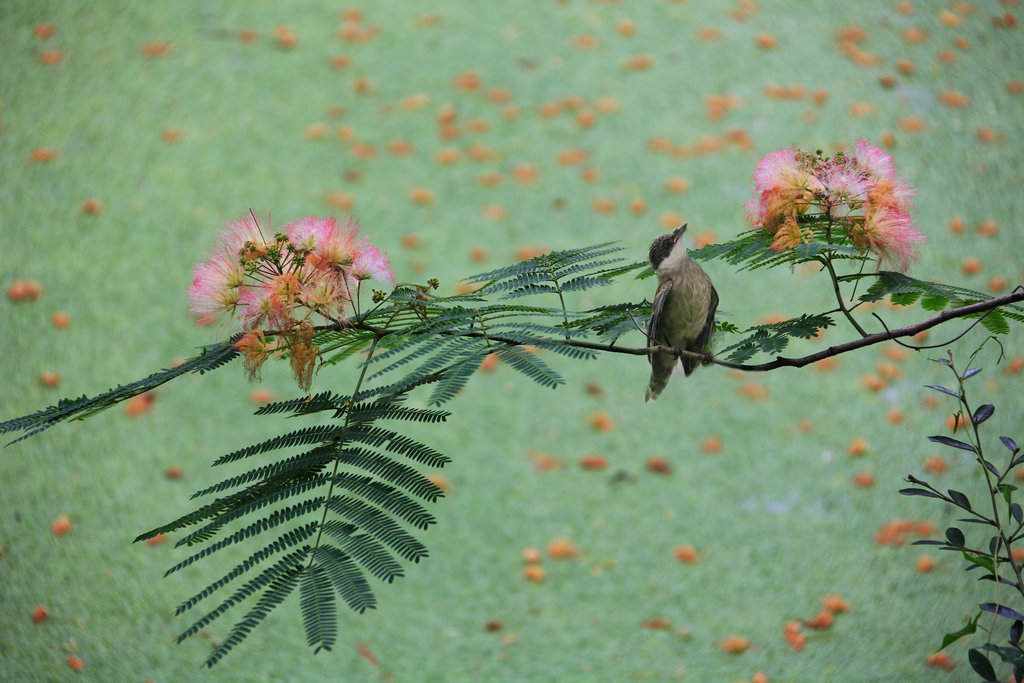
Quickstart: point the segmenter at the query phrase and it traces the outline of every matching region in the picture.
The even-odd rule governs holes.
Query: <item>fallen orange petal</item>
[[[600,411],[591,415],[588,420],[590,424],[595,430],[605,432],[615,430],[615,423],[607,412]]]
[[[825,629],[830,627],[834,622],[834,613],[828,609],[824,609],[812,619],[806,621],[805,624],[808,628],[817,629]]]
[[[747,637],[733,636],[732,636],[721,639],[718,644],[719,648],[728,653],[740,653],[746,650],[750,646],[750,641]]]
[[[67,515],[59,515],[51,525],[51,529],[54,534],[59,536],[68,533],[72,527],[70,520]]]
[[[547,546],[547,554],[554,559],[570,559],[578,557],[581,553],[578,547],[569,540],[564,538],[561,538],[550,541]]]
[[[926,665],[931,667],[940,668],[946,671],[952,670],[956,665],[945,652],[938,652],[933,654],[926,659]]]
[[[522,570],[522,576],[527,580],[538,583],[544,580],[546,573],[543,567],[538,564],[529,564]]]
[[[645,466],[650,471],[659,474],[667,475],[671,473],[672,469],[670,464],[663,458],[659,456],[651,456],[646,462]]]
[[[671,626],[670,622],[666,619],[662,618],[653,618],[643,621],[643,627],[651,629],[666,630],[670,628]]]
[[[844,599],[841,595],[835,594],[831,594],[825,596],[822,600],[825,609],[834,613],[844,613],[850,611],[851,607],[850,603]]]
[[[674,551],[675,558],[680,561],[689,564],[697,564],[700,560],[697,551],[692,545],[687,544],[685,545],[677,546]]]

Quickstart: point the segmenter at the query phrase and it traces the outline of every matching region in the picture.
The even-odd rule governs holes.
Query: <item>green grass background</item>
[[[374,39],[354,44],[337,38],[345,2],[205,2],[147,3],[8,0],[0,5],[0,280],[38,279],[44,295],[31,304],[0,301],[0,419],[144,376],[212,340],[184,312],[189,273],[225,222],[253,208],[282,222],[329,211],[328,192],[348,192],[366,235],[389,253],[400,281],[437,276],[448,293],[466,275],[510,262],[520,246],[570,247],[614,239],[640,260],[668,210],[724,240],[743,230],[750,175],[759,155],[790,143],[809,149],[893,134],[892,155],[918,192],[916,218],[929,239],[912,274],[984,290],[993,275],[1022,282],[1024,212],[1021,96],[1007,92],[1006,82],[1024,77],[1020,29],[994,27],[991,18],[1020,8],[975,0],[958,27],[940,21],[950,3],[913,0],[906,15],[893,2],[762,1],[740,20],[730,2],[365,2],[363,23],[381,29]],[[642,404],[648,365],[636,357],[608,356],[587,364],[552,359],[567,383],[552,393],[503,368],[475,378],[453,403],[450,423],[412,431],[455,459],[445,472],[454,489],[434,510],[440,522],[424,536],[432,556],[394,585],[378,585],[379,609],[366,615],[344,614],[336,651],[315,656],[305,647],[296,601],[291,601],[211,672],[198,669],[211,641],[172,642],[187,623],[171,618],[173,606],[226,571],[228,556],[164,580],[163,570],[186,555],[171,544],[132,545],[131,538],[188,510],[188,494],[221,478],[207,466],[217,455],[287,428],[273,418],[256,419],[240,366],[162,386],[150,414],[131,420],[120,409],[50,431],[2,451],[0,473],[0,680],[187,681],[745,680],[761,670],[773,681],[932,681],[970,678],[962,643],[948,649],[958,668],[950,673],[924,666],[943,636],[994,594],[947,555],[925,576],[914,567],[924,548],[876,546],[875,532],[893,518],[928,520],[941,529],[955,515],[930,501],[899,497],[902,476],[921,473],[924,457],[944,454],[952,468],[935,482],[979,496],[979,476],[969,459],[933,447],[924,436],[943,432],[948,403],[926,408],[922,384],[947,381],[927,352],[911,355],[884,393],[868,392],[859,381],[885,358],[875,348],[844,356],[833,373],[788,370],[739,378],[714,366],[673,382],[656,404]],[[742,327],[766,316],[829,308],[827,281],[809,272],[738,272],[710,263],[724,316]],[[971,383],[976,401],[998,406],[987,433],[1021,436],[1020,381],[1005,374],[991,343],[980,358],[987,370]],[[826,593],[846,596],[853,609],[795,653],[782,638],[786,621],[814,616]],[[735,128],[746,130],[755,148],[681,157],[651,152],[646,142],[659,135],[688,146]],[[583,129],[569,113],[542,118],[539,107],[570,95],[618,98],[622,109]],[[521,578],[521,549],[567,536],[584,551],[576,561],[544,560],[548,578],[538,585]],[[851,24],[863,27],[879,66],[858,67],[838,50],[836,32]],[[649,296],[650,281],[626,281],[569,302],[578,308]],[[446,103],[490,130],[441,141],[436,114]],[[437,165],[435,151],[479,142],[497,151],[494,161]],[[591,184],[555,160],[558,150],[584,148],[601,177]],[[828,90],[825,103],[765,97],[769,83]],[[355,377],[350,367],[321,371],[315,389],[347,391]],[[284,367],[267,370],[263,384],[281,398],[296,394]],[[720,121],[707,117],[705,99],[718,93],[742,98]],[[345,124],[377,152],[359,160],[334,131]],[[503,87],[522,114],[510,121],[484,93]],[[729,634],[751,638],[749,651],[727,656],[715,644]],[[564,466],[553,473],[534,470],[530,449],[556,455]],[[876,309],[893,325],[925,318],[926,311]],[[672,549],[689,542],[702,552],[697,566],[678,563]],[[481,91],[459,91],[452,81],[467,69],[479,72]],[[576,462],[592,452],[608,457],[609,470],[584,472]],[[675,469],[667,478],[644,470],[650,455],[665,457]],[[537,183],[519,184],[510,171],[525,162],[538,168]],[[952,109],[936,98],[945,89],[962,92],[970,104]],[[299,38],[293,49],[281,49],[272,36],[284,24]],[[435,191],[437,202],[421,207],[407,197],[415,186]],[[975,330],[955,345],[960,361],[985,337]],[[684,176],[692,186],[684,196],[663,190],[670,176]],[[55,538],[49,525],[61,513],[72,519],[72,532]],[[1002,342],[1009,355],[1021,355],[1024,335],[1017,329]],[[607,411],[617,428],[595,432],[587,418]],[[415,92],[429,96],[427,107],[409,112],[399,104]],[[386,145],[397,138],[413,143],[413,154],[396,158]],[[170,43],[170,54],[149,59],[142,48],[151,42]],[[932,342],[954,337],[965,325],[956,323],[932,332]],[[871,444],[860,460],[845,455],[856,436]],[[736,390],[752,380],[767,396],[751,401]],[[476,178],[487,170],[503,174],[498,187],[481,187]],[[904,132],[899,120],[913,115],[926,124],[922,132]],[[979,276],[959,273],[966,256],[983,261]],[[623,63],[645,52],[652,67],[632,72]],[[29,161],[40,146],[57,150],[49,164]],[[709,435],[723,440],[717,457],[700,451]],[[855,488],[851,477],[873,471],[874,488]],[[996,237],[974,232],[986,218],[1001,226]],[[597,196],[616,202],[610,215],[591,209]],[[43,371],[59,372],[59,389],[40,386]],[[841,326],[817,344],[849,339],[852,331]],[[53,312],[72,316],[66,331],[50,325]],[[89,197],[103,202],[97,216],[79,210]],[[500,222],[484,217],[488,204],[508,210]],[[58,66],[39,63],[45,50],[62,52]],[[32,32],[44,21],[57,29],[47,41]],[[755,45],[763,31],[778,39],[771,51]],[[922,43],[903,39],[910,26],[927,31]],[[310,140],[305,129],[326,123],[327,137]],[[946,227],[955,214],[967,225],[959,237]],[[652,617],[670,621],[668,631],[642,627]],[[581,33],[598,39],[592,50],[574,46]],[[42,603],[51,617],[38,625],[30,615]],[[977,139],[981,126],[998,132],[994,144]],[[913,61],[914,75],[897,73],[897,59]],[[696,37],[707,26],[722,32],[715,42]],[[83,672],[69,670],[69,652],[84,659]],[[635,21],[635,36],[619,35],[621,20]],[[885,419],[893,407],[907,416],[897,427]],[[627,210],[634,197],[648,202],[645,214]],[[182,481],[163,477],[171,464],[184,469]],[[227,620],[210,628],[210,640],[227,634]],[[870,103],[872,115],[854,116],[853,103]],[[373,83],[368,95],[352,89],[359,77]],[[488,250],[483,264],[469,258],[475,245]],[[237,39],[242,28],[259,32],[252,44]],[[160,137],[171,126],[182,132],[174,144]],[[328,63],[337,54],[350,58],[343,70]],[[587,381],[603,387],[600,397],[584,392]]]

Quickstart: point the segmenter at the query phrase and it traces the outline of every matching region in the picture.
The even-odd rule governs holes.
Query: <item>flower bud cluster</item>
[[[770,249],[780,252],[823,237],[832,244],[849,244],[862,252],[872,252],[882,261],[904,272],[916,257],[915,245],[926,238],[915,228],[910,214],[913,189],[898,177],[892,157],[861,139],[850,149],[826,158],[820,151],[813,154],[789,147],[773,152],[760,159],[752,178],[757,196],[746,203],[749,221],[753,227],[771,232],[774,238]]]
[[[395,283],[386,255],[364,238],[358,237],[358,224],[353,218],[340,225],[334,218],[307,217],[286,225],[269,237],[253,215],[230,224],[222,233],[219,245],[207,260],[193,267],[193,284],[188,288],[189,308],[198,325],[210,325],[226,319],[240,326],[244,334],[235,346],[243,353],[250,378],[258,375],[262,363],[275,351],[287,349],[297,381],[308,390],[318,349],[312,342],[315,325],[322,322],[340,323],[358,295],[360,283],[369,278]]]

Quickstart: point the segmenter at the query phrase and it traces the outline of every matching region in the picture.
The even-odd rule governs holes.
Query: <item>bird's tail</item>
[[[645,403],[656,399],[661,393],[667,385],[672,375],[675,360],[671,355],[665,354],[657,354],[652,363],[652,369],[645,397]],[[671,362],[668,363],[658,362],[663,360],[657,356],[667,355]]]

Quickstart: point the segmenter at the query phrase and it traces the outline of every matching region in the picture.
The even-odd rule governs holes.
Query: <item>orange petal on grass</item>
[[[868,390],[876,392],[880,391],[886,387],[885,381],[877,375],[873,374],[863,375],[861,379],[861,384]]]
[[[633,56],[627,59],[624,65],[627,70],[636,71],[648,69],[652,67],[654,63],[654,58],[649,54],[644,53]]]
[[[953,90],[947,90],[940,93],[938,97],[941,102],[946,105],[952,107],[957,108],[966,107],[969,103],[969,99],[961,92]]]
[[[798,630],[793,630],[787,627],[785,634],[785,638],[795,652],[803,650],[806,645],[807,640],[806,636]],[[798,622],[790,622],[790,624]]]
[[[870,488],[874,483],[874,477],[872,473],[868,472],[860,472],[852,480],[855,485],[862,488]]]
[[[644,628],[660,630],[666,630],[670,628],[671,624],[667,619],[661,618],[651,618],[653,619],[648,619],[643,622],[643,626]]]
[[[904,75],[912,75],[916,69],[915,65],[910,61],[905,59],[901,59],[894,62],[895,69]]]
[[[498,355],[494,353],[491,353],[485,356],[479,367],[479,370],[485,373],[493,372],[497,367],[500,361]]]
[[[67,659],[68,666],[74,671],[78,672],[84,670],[85,666],[84,661],[79,657],[75,655],[69,655]]]
[[[544,568],[538,564],[528,564],[522,571],[522,575],[526,580],[537,583],[543,582],[546,575]]]
[[[271,402],[274,398],[274,393],[267,389],[254,389],[250,394],[250,400],[257,405],[264,405]]]
[[[564,538],[560,538],[549,542],[546,549],[549,556],[554,559],[572,559],[580,556],[581,552],[579,548],[569,540]]]
[[[605,432],[611,431],[615,429],[615,424],[610,415],[604,411],[599,411],[592,414],[588,419],[588,421],[592,428],[598,431]]]
[[[675,228],[686,222],[685,217],[680,213],[672,211],[668,211],[661,214],[658,219],[658,222],[660,226],[667,229],[671,228]]]
[[[1007,283],[1006,279],[1000,276],[994,276],[989,279],[986,287],[993,293],[997,294],[1003,292],[1007,287]]]
[[[55,32],[55,28],[52,24],[42,23],[35,26],[34,31],[35,36],[40,39],[47,39],[53,36]]]
[[[851,608],[851,604],[840,595],[836,594],[831,594],[823,597],[822,602],[825,609],[834,613],[842,613],[849,612]]]
[[[47,147],[40,147],[35,149],[30,153],[29,160],[36,163],[42,162],[42,163],[54,161],[57,156],[57,152],[53,148]]]
[[[905,417],[903,411],[897,408],[892,408],[887,414],[887,419],[890,424],[899,424],[903,422]]]
[[[674,176],[667,179],[664,186],[665,190],[668,192],[679,194],[687,192],[690,188],[690,183],[686,178],[679,176]]]
[[[766,400],[769,396],[769,392],[759,383],[751,381],[740,385],[737,389],[737,393],[750,400]]]
[[[174,480],[180,479],[184,475],[181,467],[176,465],[172,465],[167,468],[164,475],[167,479]]]
[[[910,27],[903,31],[902,37],[907,42],[913,44],[919,43],[927,39],[928,35],[926,31],[919,27]]]
[[[580,464],[583,469],[604,469],[607,465],[607,459],[603,456],[594,454],[592,455],[583,456],[580,460]]]
[[[930,667],[940,668],[946,671],[951,671],[956,665],[946,653],[942,652],[938,652],[929,656],[926,660],[926,665]]]
[[[847,452],[850,457],[856,457],[864,455],[867,451],[869,446],[867,440],[862,437],[856,437],[850,444],[848,447]]]
[[[764,49],[772,49],[778,46],[778,41],[773,34],[765,32],[757,34],[755,41],[758,47]]]
[[[507,217],[507,210],[502,205],[492,204],[484,207],[482,213],[485,218],[492,221],[500,221]]]
[[[667,460],[659,456],[652,456],[646,460],[645,466],[648,471],[658,474],[665,475],[671,474],[672,470],[671,466]]]
[[[550,248],[543,246],[523,246],[515,250],[515,256],[517,260],[522,261],[539,257],[550,252]]]
[[[151,409],[155,399],[155,393],[151,392],[147,392],[132,397],[125,402],[124,413],[130,417],[136,417],[145,414]]]
[[[521,558],[524,564],[538,564],[542,562],[543,558],[540,550],[532,546],[528,546],[521,551]]]
[[[962,261],[961,268],[962,272],[966,275],[973,275],[979,273],[983,268],[983,264],[978,258],[972,257],[967,257]]]
[[[440,473],[431,473],[426,475],[426,479],[432,483],[436,487],[445,493],[449,493],[453,490],[453,486],[447,477]]]
[[[589,151],[579,148],[570,148],[560,151],[556,156],[557,162],[561,165],[576,165],[585,162],[589,157]]]
[[[162,533],[159,533],[145,540],[148,546],[156,546],[164,543],[167,539],[166,535]]]
[[[924,122],[921,118],[914,116],[909,116],[907,117],[903,117],[899,119],[899,124],[902,130],[906,132],[920,132],[924,130]]]
[[[60,64],[63,60],[63,54],[58,50],[45,50],[39,56],[39,62],[46,65],[55,65]]]
[[[948,462],[941,456],[930,456],[924,460],[923,465],[924,470],[934,475],[944,474],[949,468]]]
[[[431,204],[435,202],[437,198],[435,193],[433,191],[423,188],[417,187],[410,191],[409,195],[409,199],[414,203],[422,205]]]
[[[699,563],[700,559],[696,550],[692,545],[687,544],[685,545],[677,546],[674,550],[674,555],[676,559],[684,563],[691,564],[695,564]]]
[[[933,558],[927,555],[921,555],[916,561],[916,567],[919,573],[928,573],[934,568],[935,562]]]
[[[37,605],[34,609],[32,613],[32,618],[36,623],[40,623],[46,620],[48,616],[48,611],[46,607],[41,605]]]
[[[834,613],[827,609],[823,609],[820,613],[811,619],[806,621],[805,624],[808,628],[817,629],[825,629],[831,627],[834,622]]]
[[[723,447],[721,439],[716,436],[710,436],[705,438],[701,446],[702,451],[709,454],[716,454],[720,453]]]
[[[71,528],[71,521],[67,515],[60,515],[52,522],[51,527],[52,532],[56,535],[59,536],[63,535],[69,532]]]
[[[750,642],[749,638],[738,636],[730,636],[719,640],[718,647],[727,653],[734,654],[740,653],[748,649]]]
[[[600,44],[597,38],[588,34],[572,35],[571,43],[574,47],[582,49],[591,49],[595,48]]]
[[[607,214],[615,212],[616,206],[614,202],[606,198],[597,197],[591,200],[591,208],[597,213]]]
[[[1004,369],[1004,374],[1009,375],[1015,375],[1020,373],[1024,368],[1024,356],[1015,356]]]
[[[80,212],[87,215],[96,215],[102,212],[103,208],[103,204],[100,200],[93,198],[89,198],[80,204]]]
[[[539,471],[550,471],[559,469],[562,463],[553,455],[540,452],[535,452],[530,454],[530,458],[535,469]]]
[[[991,219],[986,219],[979,224],[976,229],[977,234],[984,236],[994,236],[998,234],[1000,230],[998,223]]]
[[[355,202],[354,198],[351,194],[344,192],[335,190],[327,193],[325,197],[325,201],[328,205],[342,209],[347,211],[352,209]]]

